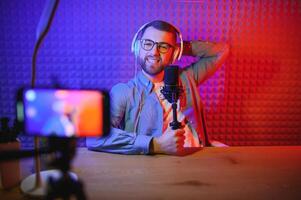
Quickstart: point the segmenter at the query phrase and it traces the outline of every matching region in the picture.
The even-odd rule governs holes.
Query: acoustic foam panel
[[[155,19],[161,19],[171,22],[181,30],[184,40],[209,40],[219,42],[228,42],[231,46],[230,56],[220,70],[200,87],[200,93],[204,101],[209,135],[213,138],[231,145],[301,145],[301,115],[300,46],[301,2],[296,0],[259,1],[255,0],[245,1],[241,0],[197,1],[168,1],[158,0],[150,1],[134,0],[120,1],[116,0],[86,1],[75,0],[71,1],[61,1],[50,30],[38,54],[37,67],[37,86],[52,87],[56,85],[68,88],[88,88],[109,89],[118,82],[125,82],[135,75],[134,57],[130,51],[131,42],[134,35],[141,25]],[[25,85],[30,85],[31,61],[35,39],[36,29],[45,1],[39,0],[5,0],[0,2],[0,69],[0,116],[14,118],[15,108],[15,95],[18,88]],[[31,138],[22,137],[22,144],[24,148],[33,146]],[[177,64],[184,66],[195,59],[184,58]]]

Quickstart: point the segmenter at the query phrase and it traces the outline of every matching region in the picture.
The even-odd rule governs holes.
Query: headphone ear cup
[[[136,40],[134,44],[134,54],[137,58],[139,51],[139,44],[137,40]]]
[[[173,57],[173,62],[172,60],[173,64],[177,59],[179,55],[179,48],[178,47],[174,50]]]

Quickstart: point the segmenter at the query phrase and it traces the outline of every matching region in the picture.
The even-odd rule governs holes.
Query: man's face
[[[152,27],[148,27],[145,31],[140,41],[136,41],[139,42],[139,49],[140,47],[138,58],[138,62],[144,71],[145,72],[149,75],[154,76],[158,74],[163,71],[164,67],[172,63],[173,57],[173,53],[176,47],[176,38],[175,38],[173,33],[163,31],[156,29]],[[168,43],[171,47],[168,51],[164,53],[160,52],[158,48],[158,44],[155,44],[151,50],[146,50],[142,47],[143,43],[142,41],[150,41],[150,43],[155,42],[163,44],[163,48]],[[148,43],[147,43],[144,45],[152,45]]]

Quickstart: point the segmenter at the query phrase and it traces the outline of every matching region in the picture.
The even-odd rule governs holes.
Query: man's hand
[[[185,137],[184,135],[185,131],[182,129],[172,130],[169,126],[168,129],[159,137],[153,139],[153,153],[158,153],[174,155],[180,155],[184,148],[183,146],[184,146]]]

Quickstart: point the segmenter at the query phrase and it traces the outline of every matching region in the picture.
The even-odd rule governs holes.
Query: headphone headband
[[[132,41],[131,47],[131,51],[135,54],[136,57],[138,54],[138,47],[136,42],[139,35],[141,31],[155,21],[151,21],[151,22],[146,23],[142,26],[139,29],[136,33]],[[168,24],[175,29],[180,40],[180,47],[179,51],[174,52],[174,54],[176,54],[173,59],[173,63],[176,59],[180,60],[181,57],[183,52],[183,41],[181,33],[178,28],[169,23]]]

